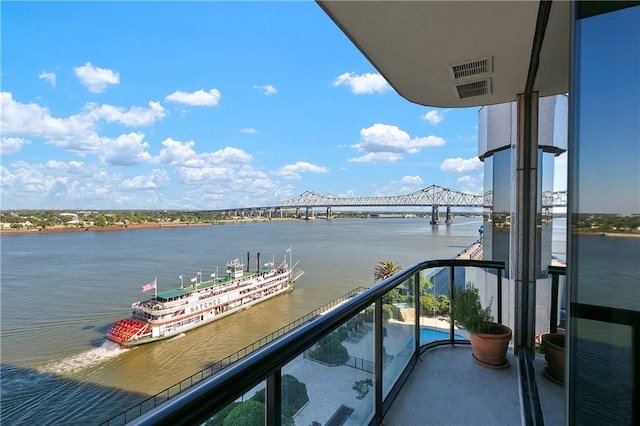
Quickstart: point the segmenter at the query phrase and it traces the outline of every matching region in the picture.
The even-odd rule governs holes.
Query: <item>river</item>
[[[454,257],[477,239],[481,218],[455,218],[452,226],[431,226],[425,218],[353,219],[243,223],[208,226],[10,236],[1,237],[2,357],[2,383],[1,406],[3,424],[97,424],[120,412],[357,287],[372,285],[374,265],[380,260],[393,261],[406,266],[421,260]],[[131,303],[145,298],[140,286],[157,278],[160,291],[180,287],[178,276],[191,277],[202,269],[204,277],[236,256],[245,262],[249,250],[255,267],[255,253],[260,252],[263,261],[284,256],[291,246],[294,259],[305,272],[293,291],[175,338],[130,349],[122,349],[104,339],[104,332],[118,319],[129,316]]]

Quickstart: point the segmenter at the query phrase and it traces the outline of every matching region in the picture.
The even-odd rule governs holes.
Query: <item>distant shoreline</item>
[[[58,233],[81,232],[99,232],[128,230],[181,227],[210,226],[237,223],[247,223],[276,221],[301,220],[296,218],[272,218],[270,219],[238,219],[218,220],[213,222],[199,223],[181,223],[169,222],[123,225],[97,226],[65,227],[58,227],[37,229],[17,230],[12,229],[0,230],[0,236],[7,235],[29,235]],[[576,235],[585,236],[597,236],[627,238],[640,238],[640,233],[624,233],[594,232],[578,231]],[[502,231],[507,233],[507,230]]]
[[[269,219],[252,219],[250,220],[223,220],[205,223],[174,223],[170,222],[164,223],[133,224],[127,225],[95,226],[67,227],[57,227],[36,229],[20,230],[4,230],[0,231],[0,236],[7,235],[32,235],[58,233],[87,232],[103,232],[145,229],[166,228],[187,227],[210,226],[234,223],[261,222],[269,221]],[[273,221],[289,220],[285,219],[274,218]]]

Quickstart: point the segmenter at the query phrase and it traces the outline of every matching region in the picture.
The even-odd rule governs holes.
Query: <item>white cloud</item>
[[[9,135],[38,137],[44,138],[47,142],[64,149],[84,155],[89,153],[102,155],[106,161],[118,164],[133,164],[149,161],[149,155],[142,145],[132,150],[132,142],[131,135],[122,135],[114,139],[99,136],[96,131],[96,124],[100,119],[109,122],[116,122],[128,126],[140,126],[152,124],[166,115],[164,108],[158,102],[149,102],[149,108],[135,107],[127,109],[106,105],[87,104],[83,112],[64,118],[53,117],[48,109],[35,104],[23,104],[14,100],[10,92],[1,92],[0,97],[0,121],[3,133]],[[128,160],[121,155],[134,155]],[[117,154],[122,148],[127,154]]]
[[[162,169],[156,169],[149,175],[141,175],[128,179],[122,180],[122,187],[126,189],[137,190],[153,190],[163,188],[169,181],[169,177],[167,172]]]
[[[349,87],[354,94],[364,94],[383,93],[388,91],[392,88],[381,75],[376,73],[367,73],[359,75],[354,72],[345,73],[337,77],[332,83],[333,87],[344,86],[342,85]]]
[[[37,76],[41,79],[45,80],[50,83],[52,87],[56,87],[56,74],[52,72],[47,72],[43,71]]]
[[[167,113],[163,106],[158,102],[149,101],[149,108],[137,107],[132,107],[127,110],[122,107],[118,107],[105,104],[99,106],[95,104],[88,104],[85,110],[86,116],[94,121],[102,119],[108,122],[116,122],[129,127],[133,127],[148,126],[165,117]]]
[[[103,160],[109,164],[114,165],[124,165],[122,166],[144,163],[152,161],[152,156],[146,150],[150,144],[143,141],[145,135],[142,133],[131,133],[121,135],[114,139],[103,138],[100,151],[100,155]]]
[[[252,159],[251,155],[240,149],[232,147],[226,147],[214,152],[206,153],[197,153],[194,149],[195,141],[182,142],[169,138],[162,142],[163,148],[160,153],[159,158],[160,162],[175,166],[190,168],[202,168],[211,166],[215,166],[211,172],[215,174],[219,168],[218,165],[236,165],[249,163]]]
[[[436,110],[430,110],[422,116],[422,119],[428,121],[434,125],[438,124],[444,120],[444,118],[443,114]]]
[[[194,141],[182,142],[169,138],[168,138],[161,142],[164,147],[160,152],[159,158],[160,162],[171,165],[188,166],[189,162],[197,159],[197,154],[193,148],[195,145]],[[204,164],[203,162],[198,165]]]
[[[44,164],[20,162],[12,163],[9,169],[2,169],[2,190],[3,200],[12,205],[28,205],[32,208],[76,208],[99,209],[108,206],[112,208],[141,209],[157,209],[159,205],[168,208],[184,208],[183,199],[177,200],[173,203],[163,199],[163,193],[158,190],[166,187],[168,183],[168,173],[164,170],[154,170],[147,175],[137,176],[124,176],[120,173],[129,171],[121,168],[115,173],[111,172],[100,163],[66,162],[51,160]]]
[[[354,157],[347,160],[347,161],[352,162],[364,162],[368,163],[387,162],[395,162],[401,159],[402,157],[400,154],[388,152],[377,152],[373,153],[368,153],[362,156],[358,157]]]
[[[2,137],[0,140],[0,154],[3,155],[15,154],[21,150],[23,146],[30,143],[28,140],[18,137]]]
[[[463,159],[459,157],[454,158],[445,159],[441,165],[440,164],[440,169],[446,172],[451,173],[456,173],[460,174],[476,172],[480,171],[482,168],[482,163],[477,156],[475,157],[467,159]]]
[[[456,181],[458,183],[467,186],[473,186],[477,185],[477,179],[472,176],[467,175],[459,177]]]
[[[359,151],[377,155],[367,155],[349,160],[363,162],[396,161],[402,157],[400,154],[406,153],[413,154],[419,153],[423,147],[431,147],[444,145],[445,141],[441,137],[433,136],[411,138],[409,134],[396,126],[377,123],[370,127],[361,129],[360,134],[361,139],[359,143],[351,146]],[[387,155],[379,155],[384,153]]]
[[[240,149],[232,147],[226,147],[212,153],[205,153],[201,155],[206,159],[208,163],[213,164],[226,164],[224,163],[241,164],[248,163],[252,160],[252,156],[244,151]]]
[[[62,161],[52,160],[48,160],[45,164],[45,168],[67,174],[71,174],[85,176],[91,176],[92,171],[85,167],[85,162],[75,161],[71,161],[67,163]]]
[[[217,106],[221,97],[221,92],[216,89],[212,89],[207,92],[200,90],[190,93],[181,91],[177,91],[165,97],[165,101],[174,102],[195,106]]]
[[[306,162],[300,162],[300,161],[293,164],[285,165],[276,173],[286,179],[300,179],[301,177],[300,173],[327,173],[328,169],[325,167],[319,166]]]
[[[67,163],[51,160],[44,164],[20,162],[12,163],[11,170],[3,168],[2,179],[3,199],[19,200],[27,204],[31,204],[35,207],[50,207],[47,203],[60,196],[66,202],[76,207],[78,199],[85,205],[97,199],[100,206],[112,193],[113,185],[120,181],[120,177],[116,175],[111,175],[93,165],[74,161]]]
[[[63,118],[52,117],[50,111],[46,108],[33,103],[29,104],[23,104],[14,100],[10,92],[1,92],[0,97],[0,121],[3,134],[8,135],[42,137],[56,145],[77,152],[95,152],[100,144],[100,139],[94,130],[94,124],[90,118],[81,114]]]
[[[254,128],[243,128],[238,131],[241,133],[252,134],[256,134],[259,132]]]
[[[74,70],[75,75],[79,78],[81,83],[87,87],[90,92],[95,93],[101,93],[106,91],[107,85],[111,84],[115,85],[120,83],[119,73],[115,72],[112,70],[93,66],[89,61],[84,65],[79,67],[75,67]]]
[[[458,178],[456,182],[457,182],[459,190],[466,193],[480,194],[482,191],[482,186],[484,185],[477,183],[479,182],[479,178],[472,176],[466,175]]]
[[[404,176],[400,181],[401,183],[409,185],[419,185],[423,184],[423,180],[420,176],[416,175],[417,176]]]
[[[267,85],[254,85],[253,88],[262,91],[265,96],[267,96],[274,95],[278,93],[278,89],[273,86],[273,85],[269,84]]]

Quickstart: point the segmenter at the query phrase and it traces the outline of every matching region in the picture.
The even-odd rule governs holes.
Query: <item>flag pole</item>
[[[155,277],[154,280],[154,297],[157,298],[157,277]]]

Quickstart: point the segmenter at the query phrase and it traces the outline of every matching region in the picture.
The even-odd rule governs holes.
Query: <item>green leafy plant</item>
[[[481,305],[478,289],[473,287],[469,284],[463,289],[454,289],[453,312],[454,319],[469,332],[474,334],[483,333],[490,333],[493,326],[493,317],[491,313],[491,301],[485,309]]]

